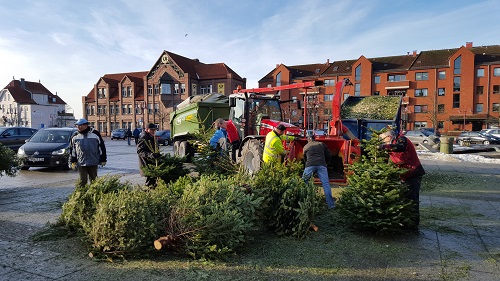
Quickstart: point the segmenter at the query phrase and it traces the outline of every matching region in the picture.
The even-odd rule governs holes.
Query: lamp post
[[[463,131],[465,131],[466,122],[467,110],[468,109],[460,110],[462,109],[457,110],[460,112],[458,113],[463,113]]]

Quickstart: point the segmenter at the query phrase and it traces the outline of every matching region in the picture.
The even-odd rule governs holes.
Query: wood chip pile
[[[350,99],[346,100],[342,106],[341,111],[341,119],[363,119],[386,120],[391,120],[395,119],[398,111],[400,100],[399,96],[390,97],[386,96],[371,96],[358,99]]]

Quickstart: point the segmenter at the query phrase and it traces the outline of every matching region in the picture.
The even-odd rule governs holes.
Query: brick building
[[[323,80],[325,87],[309,90],[305,106],[309,108],[306,118],[307,129],[326,129],[331,116],[331,102],[335,89],[335,82],[348,77],[353,82],[353,86],[344,88],[343,101],[347,96],[394,95],[403,95],[403,129],[410,130],[423,127],[436,127],[442,132],[452,135],[464,130],[479,130],[499,125],[500,115],[500,45],[474,47],[470,41],[460,48],[407,53],[408,55],[371,58],[361,56],[356,60],[348,60],[305,65],[289,66],[280,64],[259,81],[259,87],[284,85],[311,80]],[[285,112],[284,119],[301,127],[304,117],[293,103]],[[304,99],[299,90],[287,90],[280,93],[282,99]]]
[[[133,129],[143,127],[149,123],[156,123],[160,129],[170,129],[169,115],[181,101],[192,95],[216,92],[228,95],[238,86],[245,88],[247,79],[241,77],[224,63],[205,64],[196,59],[190,59],[164,50],[153,66],[149,71],[112,74],[107,74],[99,78],[90,93],[82,98],[84,117],[97,129],[104,135],[109,136],[112,130],[116,128],[128,128]]]

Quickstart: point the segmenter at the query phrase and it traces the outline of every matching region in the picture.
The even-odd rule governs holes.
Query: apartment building
[[[326,86],[308,90],[304,106],[308,108],[306,116],[302,115],[300,110],[293,103],[283,111],[285,120],[301,127],[305,119],[307,129],[326,129],[331,118],[332,100],[335,93],[335,82],[348,77],[354,85],[343,89],[342,100],[350,96],[372,96],[401,95],[403,100],[402,121],[402,128],[409,130],[425,127],[438,128],[441,132],[453,135],[464,130],[471,130],[475,131],[500,125],[500,45],[480,46],[474,47],[471,41],[467,43],[459,48],[406,53],[407,55],[371,58],[361,56],[357,59],[316,64],[290,66],[279,64],[259,81],[259,87],[284,85],[312,80],[322,80]],[[304,100],[304,91],[288,90],[280,92],[282,100]]]
[[[246,88],[246,79],[241,77],[224,63],[205,64],[196,59],[187,58],[168,51],[163,51],[155,63],[149,71],[109,74],[100,77],[90,92],[82,98],[84,118],[103,135],[108,136],[116,128],[141,128],[150,123],[156,123],[159,129],[170,129],[170,114],[178,104],[190,96],[215,92],[228,95],[238,86]]]

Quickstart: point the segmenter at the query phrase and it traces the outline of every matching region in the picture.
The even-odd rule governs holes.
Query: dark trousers
[[[92,166],[79,166],[78,169],[79,174],[81,182],[81,185],[84,186],[87,184],[89,179],[90,179],[90,183],[91,182],[97,178],[97,176],[98,166],[96,165]]]
[[[418,227],[420,215],[419,214],[419,193],[421,185],[422,176],[419,176],[415,177],[409,178],[405,181],[407,185],[409,190],[408,193],[407,198],[411,200],[415,203],[414,212],[414,216],[412,220],[414,223],[414,225]]]

